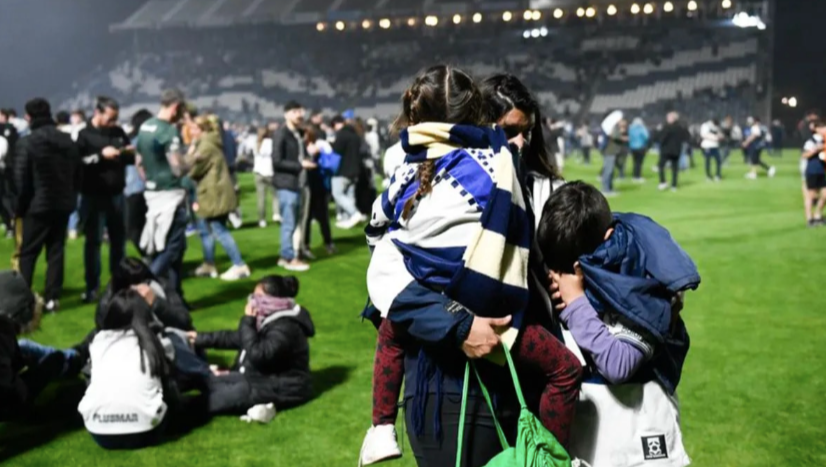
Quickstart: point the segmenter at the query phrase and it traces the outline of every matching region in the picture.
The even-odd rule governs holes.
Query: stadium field
[[[722,184],[707,183],[700,167],[683,173],[680,192],[658,192],[651,168],[656,157],[648,157],[645,185],[619,184],[620,197],[610,200],[614,209],[645,213],[666,226],[696,261],[704,278],[700,290],[688,296],[684,314],[693,343],[679,390],[686,447],[696,466],[826,466],[826,362],[821,353],[826,349],[824,281],[826,275],[826,228],[807,230],[803,217],[797,151],[787,151],[782,158],[765,157],[779,168],[776,179],[746,180],[740,154],[733,155]],[[0,425],[0,463],[10,466],[268,466],[356,466],[361,440],[370,423],[371,377],[375,330],[357,317],[365,301],[365,272],[369,257],[360,231],[336,232],[339,255],[324,257],[317,231],[313,233],[319,260],[302,276],[299,301],[311,311],[318,333],[312,341],[312,362],[317,396],[310,404],[281,413],[269,426],[248,425],[233,417],[220,417],[181,435],[159,447],[136,452],[107,452],[97,447],[83,428],[76,410],[77,385],[62,385],[45,392],[34,416],[26,423]],[[93,307],[79,304],[83,281],[82,240],[68,244],[66,290],[60,313],[46,317],[33,339],[56,347],[78,343],[92,326]],[[254,281],[227,283],[205,279],[188,279],[183,283],[188,300],[198,308],[193,314],[196,326],[202,331],[236,327]],[[255,278],[277,272],[278,226],[260,229],[254,223],[254,191],[251,177],[245,175],[243,203],[247,226],[234,234]],[[569,162],[567,179],[583,179],[594,184],[598,167]],[[190,237],[186,267],[193,270],[202,258],[198,237]],[[13,246],[11,240],[0,240],[0,263],[7,265]],[[387,463],[388,467],[416,465],[408,446],[403,460]],[[45,263],[42,259],[36,274],[36,289],[42,289]],[[230,264],[219,247],[219,262],[224,269]],[[219,355],[230,364],[231,353]]]

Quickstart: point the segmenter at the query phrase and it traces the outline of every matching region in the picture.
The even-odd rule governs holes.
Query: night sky
[[[823,45],[826,28],[826,0],[776,0],[774,77],[775,91],[775,115],[785,119],[802,113],[804,109],[815,108],[826,110],[826,49]],[[799,101],[798,109],[783,109],[777,101],[784,95],[797,97]]]

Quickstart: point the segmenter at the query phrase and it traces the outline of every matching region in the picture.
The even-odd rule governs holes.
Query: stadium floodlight
[[[475,13],[472,18],[473,22],[478,24],[479,23],[482,21],[483,17],[481,13]]]
[[[640,13],[641,9],[639,5],[639,4],[634,3],[631,8],[631,12],[635,15]]]
[[[391,23],[390,19],[384,18],[379,21],[379,26],[383,29],[388,29],[391,27]]]
[[[524,20],[528,21],[532,20],[532,13],[534,13],[530,10],[526,10],[523,16]]]
[[[339,21],[335,23],[335,26],[338,31],[343,31],[345,28],[345,23],[341,21]]]
[[[525,30],[523,33],[523,38],[528,39],[531,37],[531,31],[529,30]]]
[[[722,3],[722,8],[724,9],[728,9],[732,7],[732,3],[731,0],[723,0]]]
[[[606,11],[609,16],[612,16],[616,14],[617,12],[617,7],[614,5],[612,4],[608,6],[607,11]]]
[[[502,16],[503,21],[507,22],[511,21],[511,20],[513,16],[511,12],[509,11],[505,11]]]
[[[564,13],[562,9],[556,8],[558,9],[555,9],[553,14],[554,18],[559,19],[560,19],[563,17]]]
[[[531,37],[536,38],[540,37],[541,32],[540,31],[539,29],[533,29],[531,32]]]
[[[410,27],[415,27],[417,23],[417,22],[416,18],[412,18],[412,17],[407,20],[407,25]]]
[[[593,7],[588,7],[586,11],[586,16],[589,18],[593,18],[596,14],[596,9]]]
[[[326,29],[326,25],[323,23],[319,22],[316,26],[317,31],[321,32],[325,30]]]
[[[760,30],[765,30],[766,26],[760,17],[756,16],[751,16],[745,12],[741,12],[736,14],[732,20],[732,24],[738,27],[743,28],[756,28]]]
[[[532,13],[532,20],[537,21],[541,19],[542,17],[542,13],[538,10],[534,10]]]
[[[690,0],[692,1],[689,1],[687,6],[689,11],[696,11],[698,7],[698,5],[696,1],[694,0]]]
[[[585,9],[581,7],[577,9],[576,13],[578,17],[583,17],[585,14]]]
[[[454,24],[460,24],[462,20],[462,19],[461,15],[457,14],[455,14],[452,19]]]
[[[368,29],[372,26],[372,22],[370,20],[366,19],[364,21],[363,19],[362,25],[363,29]]]
[[[796,108],[798,104],[796,97],[792,97],[788,99],[788,103],[789,107]]]
[[[542,37],[546,37],[547,36],[549,32],[547,28],[543,26],[543,27],[540,28],[540,34]]]
[[[788,103],[788,98],[784,97],[782,99],[782,103],[783,105],[787,105]]]
[[[674,6],[672,2],[669,1],[664,4],[663,9],[666,12],[671,12],[674,10]]]
[[[427,16],[425,19],[425,24],[432,27],[438,25],[438,17],[434,16]]]
[[[649,3],[648,3],[644,6],[643,11],[644,13],[648,15],[652,14],[654,12],[654,8],[653,4]]]

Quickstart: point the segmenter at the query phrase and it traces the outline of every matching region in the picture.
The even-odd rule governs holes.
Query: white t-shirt
[[[91,382],[78,407],[79,413],[83,416],[86,429],[93,434],[107,435],[135,434],[150,431],[162,422],[167,412],[167,407],[163,399],[162,383],[160,378],[151,376],[147,368],[147,373],[141,371],[140,347],[134,331],[99,331],[89,346],[91,361]]]
[[[264,177],[272,177],[274,173],[272,159],[273,143],[271,138],[266,138],[262,140],[259,150],[255,151],[253,172]]]
[[[710,149],[719,148],[719,141],[722,135],[721,129],[711,121],[703,123],[700,129],[700,135],[702,139],[701,144],[701,148],[706,149]]]

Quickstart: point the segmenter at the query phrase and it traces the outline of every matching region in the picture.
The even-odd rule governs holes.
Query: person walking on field
[[[684,145],[690,141],[690,135],[686,127],[682,125],[677,112],[669,112],[666,123],[658,134],[658,141],[660,145],[660,158],[658,166],[660,179],[659,190],[666,190],[669,186],[666,181],[665,167],[667,163],[671,163],[672,177],[671,190],[676,192],[678,183],[679,165],[680,156]]]
[[[333,151],[341,156],[341,161],[338,173],[332,178],[332,194],[337,205],[343,212],[345,218],[336,224],[339,228],[350,229],[367,219],[357,210],[356,199],[356,185],[362,169],[362,162],[361,139],[353,126],[347,123],[343,116],[338,115],[332,119],[332,125],[337,134],[332,147]]]
[[[628,131],[629,143],[629,148],[632,154],[633,162],[633,180],[637,183],[643,183],[642,170],[649,142],[650,136],[649,132],[642,119],[638,117],[634,119]]]

